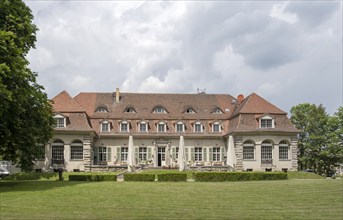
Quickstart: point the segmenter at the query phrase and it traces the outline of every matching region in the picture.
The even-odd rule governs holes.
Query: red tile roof
[[[52,100],[52,105],[55,112],[84,112],[83,108],[65,91],[62,91],[62,92],[55,96]]]

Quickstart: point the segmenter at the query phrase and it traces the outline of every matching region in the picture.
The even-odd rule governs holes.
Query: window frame
[[[260,118],[259,119],[259,128],[266,129],[271,128],[275,128],[275,122],[274,118],[268,115],[266,115]]]
[[[120,132],[129,132],[129,123],[126,121],[124,121],[120,123]]]
[[[203,126],[201,122],[198,122],[194,123],[194,133],[203,133]],[[198,131],[197,127],[200,126],[200,130]]]
[[[144,122],[140,122],[139,125],[139,132],[144,133],[148,132],[148,123]],[[145,130],[142,130],[142,125],[145,125]]]
[[[128,147],[121,147],[120,156],[121,161],[127,162],[128,156]]]
[[[83,145],[82,141],[78,140],[77,141],[73,141],[70,145],[70,160],[82,160],[84,159],[83,154]]]
[[[164,114],[168,112],[165,110],[166,109],[161,106],[158,106],[154,108],[153,112],[159,114]]]
[[[255,151],[255,145],[253,141],[245,141],[243,144],[243,153],[242,151],[243,160],[255,160],[256,156],[255,158],[256,149]]]
[[[221,160],[221,148],[219,147],[213,147],[212,150],[212,161],[215,162],[220,162]]]
[[[282,140],[281,142],[280,140],[279,147],[279,160],[289,160],[289,154],[290,146],[288,142],[284,140]]]
[[[159,122],[157,125],[157,133],[166,133],[166,123],[164,122]],[[161,127],[159,126],[163,126],[163,131],[160,130]]]
[[[147,147],[139,147],[138,158],[140,162],[145,161],[147,161]]]
[[[110,123],[108,121],[105,121],[101,122],[101,130],[99,131],[104,132],[110,132]],[[107,126],[107,130],[104,130],[104,126],[106,125]]]
[[[58,114],[53,117],[55,124],[55,128],[65,128],[66,126],[66,117],[62,116],[64,115]]]
[[[203,148],[201,147],[194,147],[194,161],[197,162],[202,162],[203,160]]]
[[[212,133],[221,133],[221,124],[218,122],[216,122],[212,124]],[[216,130],[215,127],[219,128],[218,129],[218,131],[214,131]]]
[[[182,122],[177,122],[176,125],[175,130],[176,128],[175,132],[178,133],[184,133],[185,131],[184,127],[185,127],[184,123]],[[181,129],[178,128],[182,127],[181,128]]]

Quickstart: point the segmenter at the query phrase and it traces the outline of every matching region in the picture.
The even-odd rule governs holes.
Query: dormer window
[[[188,108],[185,112],[185,113],[194,114],[196,113],[194,109],[192,108]]]
[[[107,121],[105,121],[101,123],[101,132],[109,132],[109,122]]]
[[[203,127],[201,123],[200,122],[196,122],[194,125],[194,132],[197,133],[202,133],[203,131]]]
[[[148,126],[146,122],[141,122],[139,125],[139,132],[147,132],[148,130],[148,128],[147,130]]]
[[[55,126],[58,128],[62,128],[66,127],[66,118],[62,115],[58,114],[54,116]]]
[[[212,132],[215,133],[220,133],[221,131],[221,126],[219,122],[216,122],[212,124]]]
[[[176,125],[176,132],[179,133],[183,133],[184,131],[184,123],[180,122],[179,121]]]
[[[163,122],[159,122],[157,126],[157,132],[166,132],[166,124]]]
[[[262,128],[275,128],[274,123],[274,119],[270,116],[266,115],[262,117],[259,120],[259,127]]]
[[[136,113],[135,109],[131,107],[130,107],[126,109],[125,112],[130,113]]]
[[[104,107],[100,107],[98,108],[97,108],[96,112],[101,113],[106,113],[109,111]]]
[[[128,126],[129,124],[125,121],[123,122],[121,122],[120,127],[120,131],[123,132],[128,132]]]
[[[159,106],[157,107],[155,107],[153,112],[156,113],[161,113],[159,114],[163,113],[167,113],[165,109],[163,107]]]
[[[221,114],[224,113],[220,110],[222,109],[216,108],[215,108],[212,113],[217,114]]]

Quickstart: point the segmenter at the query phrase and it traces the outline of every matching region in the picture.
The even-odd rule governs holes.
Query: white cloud
[[[32,70],[39,73],[38,82],[44,85],[50,98],[66,89],[72,96],[82,91],[94,91],[109,92],[120,86],[122,91],[133,92],[176,92],[195,93],[198,88],[206,88],[208,93],[227,93],[235,96],[240,93],[247,95],[252,92],[258,93],[286,111],[296,104],[303,102],[323,103],[331,113],[342,103],[342,80],[342,3],[332,2],[217,2],[149,1],[145,2],[89,1],[27,1],[35,17],[34,22],[40,30],[37,34],[37,49],[31,51],[28,57],[31,63]]]

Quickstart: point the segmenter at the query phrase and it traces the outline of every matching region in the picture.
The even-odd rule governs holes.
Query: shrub
[[[69,181],[116,181],[117,179],[116,175],[104,175],[98,174],[100,175],[69,175]]]
[[[185,173],[168,173],[164,174],[157,174],[157,178],[159,182],[186,182],[187,180],[187,174]]]
[[[2,179],[7,180],[33,180],[48,179],[52,178],[53,179],[57,177],[58,177],[58,173],[50,172],[43,173],[39,172],[40,173],[35,172],[31,172],[29,173],[18,173],[12,174]]]
[[[195,181],[200,182],[215,182],[234,181],[239,181],[260,180],[280,180],[287,179],[287,173],[279,172],[227,172],[204,172],[200,173],[195,173],[194,176]]]
[[[155,181],[155,174],[137,174],[127,173],[125,174],[124,175],[124,181],[136,181],[147,182],[151,182]]]

